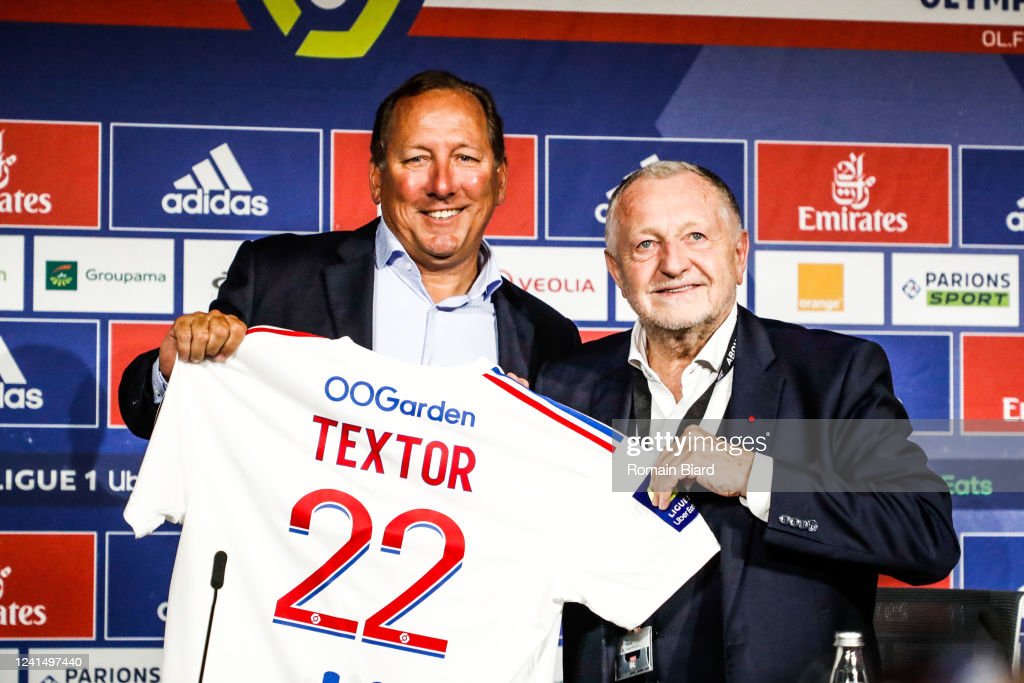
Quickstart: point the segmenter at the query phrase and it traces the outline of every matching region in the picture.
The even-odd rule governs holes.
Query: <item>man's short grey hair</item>
[[[718,191],[721,201],[721,219],[732,228],[734,235],[737,239],[743,230],[741,210],[733,192],[720,176],[709,169],[695,164],[683,161],[667,161],[657,161],[634,171],[624,178],[614,191],[610,199],[606,217],[605,238],[606,246],[611,250],[613,233],[617,227],[617,209],[620,197],[627,188],[637,181],[643,179],[665,179],[682,174],[694,174],[706,180]]]

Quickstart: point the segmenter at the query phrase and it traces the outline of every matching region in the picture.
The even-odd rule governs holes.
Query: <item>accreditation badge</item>
[[[640,628],[626,633],[619,639],[615,661],[615,681],[634,680],[639,683],[640,677],[649,672],[653,671],[653,642],[651,625]]]

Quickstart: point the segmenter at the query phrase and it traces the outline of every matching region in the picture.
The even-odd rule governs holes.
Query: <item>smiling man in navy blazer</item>
[[[373,200],[380,205],[381,219],[350,233],[337,232],[308,236],[280,235],[242,244],[208,313],[184,314],[173,323],[159,349],[138,356],[125,371],[119,389],[119,405],[127,426],[137,435],[148,438],[175,361],[221,360],[231,355],[243,340],[247,326],[266,324],[334,338],[348,336],[365,347],[415,363],[441,365],[461,364],[483,356],[499,363],[506,372],[532,380],[542,363],[577,348],[580,336],[572,322],[502,277],[482,235],[496,207],[504,200],[508,173],[502,122],[489,91],[448,73],[436,71],[415,75],[392,92],[378,108],[371,140],[370,187]]]
[[[871,620],[879,572],[914,583],[944,579],[960,557],[947,486],[927,468],[927,456],[907,438],[911,431],[906,413],[893,391],[890,369],[883,350],[869,341],[760,318],[736,305],[736,287],[743,282],[749,243],[733,193],[713,172],[683,162],[657,162],[628,176],[612,195],[606,229],[606,266],[639,318],[633,329],[586,344],[572,356],[544,366],[535,389],[598,419],[733,419],[744,425],[800,423],[801,437],[763,452],[744,450],[738,454],[699,447],[671,456],[696,467],[675,469],[698,477],[655,477],[650,495],[655,506],[668,507],[672,486],[683,485],[722,543],[721,553],[652,616],[654,672],[629,680],[671,682],[789,683],[826,680],[836,631],[860,631],[867,637],[869,658],[876,659]],[[565,683],[612,681],[621,631],[577,605],[567,605],[563,624]],[[628,544],[609,538],[609,552],[628,552]],[[700,427],[689,426],[686,433],[705,434]]]

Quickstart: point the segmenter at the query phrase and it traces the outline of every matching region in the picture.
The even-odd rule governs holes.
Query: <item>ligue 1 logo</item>
[[[349,27],[343,30],[330,30],[323,28],[314,28],[307,31],[295,53],[300,57],[342,59],[363,57],[378,39],[398,6],[399,0],[366,0],[366,4]],[[264,5],[282,34],[289,37],[300,20],[307,21],[309,16],[314,16],[339,9],[347,0],[311,0],[320,13],[307,12],[305,18],[299,3],[294,0],[263,0]]]

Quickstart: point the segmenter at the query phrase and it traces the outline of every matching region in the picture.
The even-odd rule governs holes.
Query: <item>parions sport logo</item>
[[[3,338],[0,335],[0,410],[38,410],[44,406],[44,398],[42,389],[30,385]]]
[[[176,191],[165,194],[160,204],[165,213],[172,215],[184,215],[249,216],[263,217],[269,213],[269,202],[266,196],[253,193],[253,188],[227,142],[210,150],[209,157],[193,165],[190,173],[174,181],[173,186]]]
[[[901,289],[909,299],[914,299],[923,294],[926,306],[947,307],[988,307],[1005,308],[1010,306],[1010,291],[1013,284],[1010,273],[968,271],[964,272],[934,271],[925,271],[923,284],[912,278],[906,281]]]

